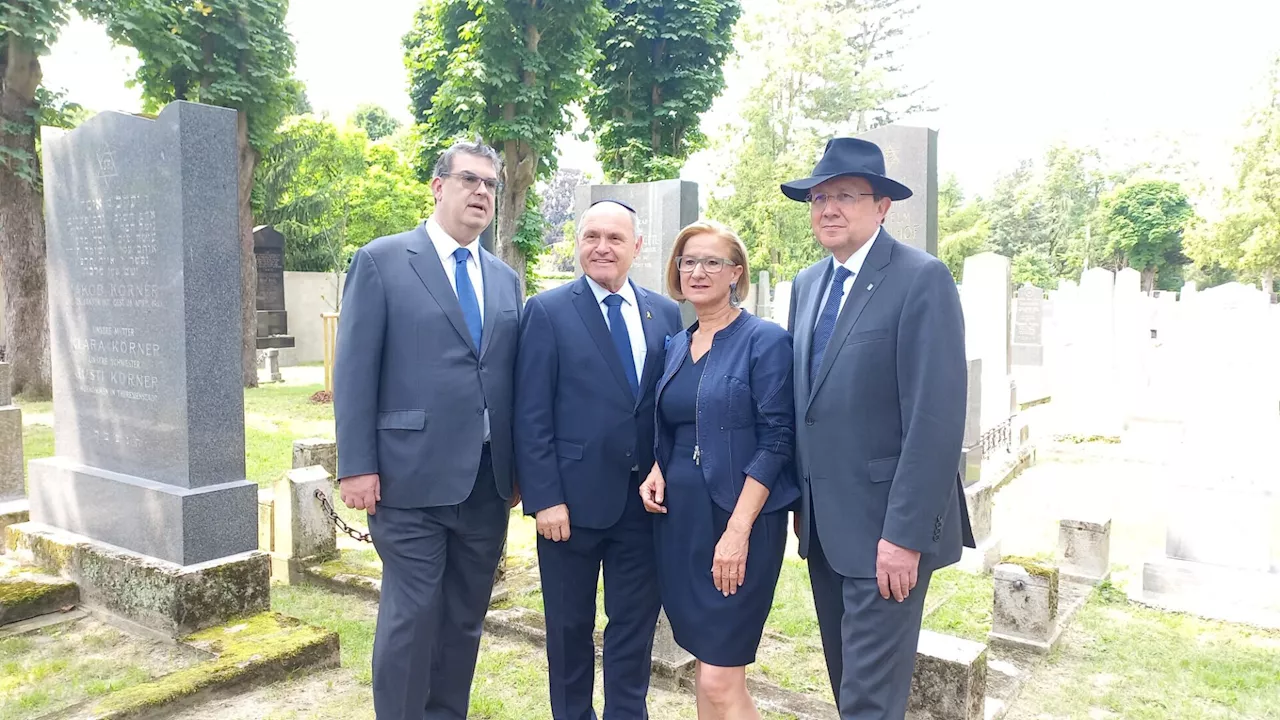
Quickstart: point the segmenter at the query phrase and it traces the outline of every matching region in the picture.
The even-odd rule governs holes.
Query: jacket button
[[[478,408],[476,414],[479,415],[483,415],[484,413],[484,409],[482,408],[479,409]]]
[[[631,450],[627,450],[625,453],[626,458],[627,457],[631,457],[632,456],[632,452]]]
[[[813,417],[806,417],[805,421],[806,425],[810,425],[811,427],[814,423]]]

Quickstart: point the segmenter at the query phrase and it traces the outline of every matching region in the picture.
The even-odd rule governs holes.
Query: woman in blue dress
[[[750,282],[746,248],[734,233],[718,223],[698,222],[683,229],[677,238],[667,272],[668,292],[678,300],[689,300],[697,314],[697,323],[669,341],[664,372],[657,386],[655,465],[639,490],[647,510],[656,514],[654,530],[661,598],[677,643],[697,658],[696,691],[699,720],[760,718],[744,680],[746,666],[754,661],[781,568],[787,536],[787,509],[800,495],[793,468],[794,411],[791,338],[785,329],[737,308]]]

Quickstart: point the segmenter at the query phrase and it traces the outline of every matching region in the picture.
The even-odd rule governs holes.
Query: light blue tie
[[[810,388],[812,389],[817,378],[825,352],[833,334],[839,313],[841,301],[844,294],[844,282],[854,274],[844,266],[838,266],[832,278],[832,284],[825,304],[820,315],[814,331],[810,364]]]
[[[634,395],[638,397],[639,391],[639,385],[628,331],[620,309],[623,299],[619,294],[611,294],[603,300],[608,309],[607,313],[612,339],[627,378]]]
[[[483,322],[476,293],[470,279],[467,267],[470,251],[466,248],[460,247],[452,254],[456,262],[455,271],[455,280],[458,298],[464,317],[465,321],[478,353],[481,345]]]

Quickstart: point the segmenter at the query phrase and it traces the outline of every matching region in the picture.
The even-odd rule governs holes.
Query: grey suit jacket
[[[789,325],[794,337],[794,353],[798,475],[802,481],[800,554],[807,557],[812,520],[831,568],[846,577],[873,578],[879,539],[922,552],[921,570],[932,570],[958,561],[963,542],[972,543],[959,473],[967,381],[963,320],[957,288],[944,263],[922,251],[899,243],[883,231],[873,245],[843,307],[814,383],[810,383],[810,360],[819,304],[833,274],[830,257],[802,271],[793,284]]]
[[[374,472],[380,474],[382,505],[403,508],[454,505],[466,500],[475,482],[483,448],[485,407],[489,412],[493,470],[500,495],[510,497],[513,480],[513,381],[522,299],[518,279],[513,270],[482,248],[479,257],[483,275],[484,317],[481,347],[475,349],[457,298],[423,224],[411,231],[377,239],[355,253],[348,271],[339,323],[334,373],[334,388],[339,478]]]

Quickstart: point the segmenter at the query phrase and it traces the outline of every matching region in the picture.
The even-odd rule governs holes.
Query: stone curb
[[[0,627],[43,615],[57,612],[65,607],[77,605],[79,601],[79,588],[73,583],[51,578],[23,575],[0,578]]]

